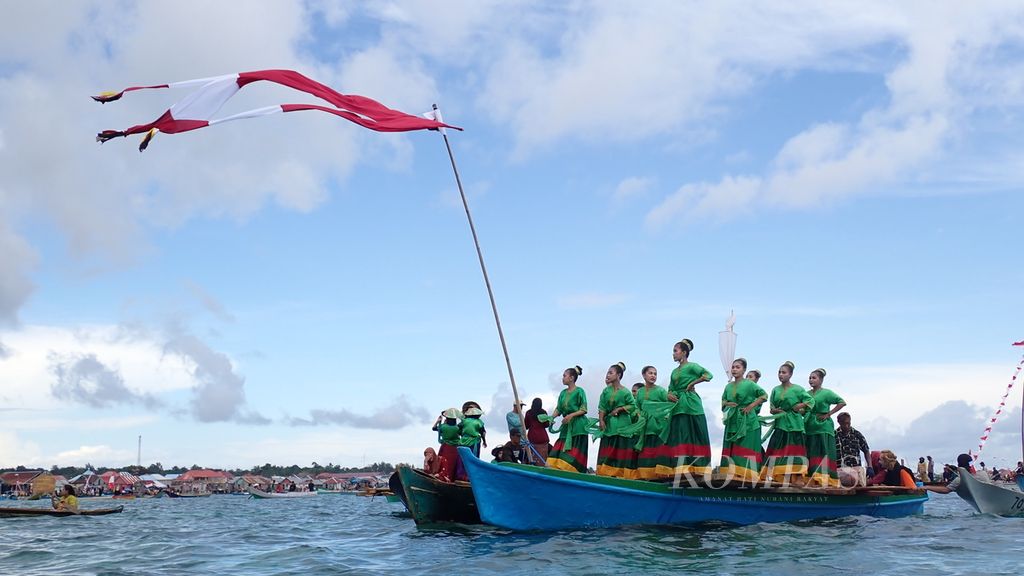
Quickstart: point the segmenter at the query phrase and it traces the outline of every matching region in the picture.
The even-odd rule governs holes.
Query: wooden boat
[[[395,484],[391,484],[396,495],[404,494],[403,502],[417,524],[440,522],[455,522],[469,524],[477,524],[481,522],[480,514],[469,483],[458,481],[451,483],[442,481],[422,471],[404,465],[398,467],[391,479],[397,479],[398,489],[394,489]]]
[[[1024,492],[1011,488],[984,482],[976,478],[963,468],[958,468],[960,483],[956,493],[981,513],[1003,516],[1024,516]]]
[[[0,507],[0,517],[33,516],[55,516],[59,517],[72,516],[95,516],[119,513],[123,511],[123,506],[118,506],[114,508],[82,509],[77,513],[64,510],[57,510],[49,508],[22,508]]]
[[[297,492],[266,492],[254,487],[249,487],[249,493],[251,497],[263,499],[274,498],[295,498],[314,497],[318,495],[317,491]]]
[[[468,450],[460,447],[460,455],[469,475],[475,500],[484,523],[514,530],[554,530],[631,525],[693,525],[709,522],[723,522],[743,525],[764,522],[778,522],[862,515],[893,518],[921,513],[928,498],[923,490],[890,490],[861,493],[851,490],[778,490],[690,488],[676,488],[664,483],[619,479],[516,464],[494,464],[483,462]],[[573,503],[559,508],[557,514],[551,511],[551,502]]]
[[[403,505],[408,512],[410,509],[406,499],[404,487],[397,469],[396,469],[389,478],[388,484],[394,495]]]
[[[356,490],[335,490],[321,489],[320,488],[316,489],[317,494],[326,495],[358,495],[359,492]]]
[[[166,496],[170,498],[189,498],[208,497],[212,496],[212,493],[203,493],[185,494],[181,494],[173,492],[166,492]]]

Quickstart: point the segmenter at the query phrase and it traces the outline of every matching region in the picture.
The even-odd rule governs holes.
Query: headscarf
[[[424,462],[423,469],[429,474],[437,474],[440,469],[440,460],[434,448],[433,447],[429,447],[424,450]]]

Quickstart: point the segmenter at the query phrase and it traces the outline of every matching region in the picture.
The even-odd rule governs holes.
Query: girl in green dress
[[[760,405],[767,400],[767,394],[754,382],[743,377],[748,365],[744,358],[737,358],[730,369],[734,380],[725,386],[722,397],[722,408],[726,414],[722,456],[720,469],[728,474],[732,479],[744,482],[755,483],[759,480],[762,461],[761,428],[758,412]]]
[[[465,417],[461,425],[461,438],[460,445],[469,447],[474,454],[479,458],[481,446],[481,441],[484,448],[487,448],[485,426],[480,417],[483,413],[479,407],[475,406],[470,406],[464,413]]]
[[[712,380],[712,374],[698,364],[689,361],[689,356],[694,346],[690,339],[683,339],[673,346],[673,360],[680,364],[672,372],[668,389],[668,400],[675,403],[672,413],[664,449],[660,452],[655,465],[656,476],[664,478],[672,478],[680,474],[704,475],[711,472],[711,455],[710,442],[702,400],[695,390],[697,384]]]
[[[587,414],[587,399],[584,390],[575,384],[583,369],[578,365],[563,372],[562,383],[567,387],[559,395],[552,419],[562,414],[563,418],[558,438],[549,454],[546,462],[549,467],[570,471],[583,472],[587,470],[589,439]]]
[[[602,432],[596,471],[598,475],[635,479],[637,462],[635,430],[626,430],[634,424],[636,416],[636,405],[631,391],[622,386],[621,379],[625,369],[625,364],[621,362],[609,367],[606,377],[606,386],[600,395],[598,425]]]
[[[461,468],[461,462],[457,449],[460,444],[461,432],[457,419],[463,416],[457,408],[448,408],[436,420],[432,429],[438,432],[438,441],[440,445],[439,454],[440,468],[437,476],[444,481],[451,482],[456,479]]]
[[[657,375],[657,369],[652,366],[644,366],[642,373],[644,383],[643,387],[638,390],[636,400],[638,410],[645,419],[645,427],[643,433],[643,443],[637,458],[637,479],[654,480],[658,478],[656,467],[659,460],[666,448],[662,435],[671,414],[663,415],[659,412],[655,413],[652,409],[656,406],[660,407],[669,402],[667,392],[663,387],[656,385]],[[648,409],[643,409],[646,404]]]
[[[778,370],[779,385],[773,388],[770,397],[770,413],[776,416],[773,430],[766,453],[764,477],[777,482],[793,482],[801,485],[808,472],[808,464],[805,436],[805,412],[814,406],[814,399],[800,386],[792,383],[791,378],[796,365],[787,360]]]
[[[840,487],[837,468],[837,456],[835,444],[835,425],[831,416],[846,406],[845,401],[833,391],[822,387],[826,372],[822,367],[810,373],[809,382],[811,389],[809,393],[814,402],[806,417],[805,426],[805,438],[809,463],[808,478],[811,483],[823,487]]]

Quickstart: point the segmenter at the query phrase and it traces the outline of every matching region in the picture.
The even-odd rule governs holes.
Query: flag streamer
[[[462,129],[436,120],[408,114],[389,108],[374,100],[362,96],[342,94],[293,70],[263,70],[157,85],[128,87],[118,92],[105,92],[92,98],[97,102],[106,103],[118,100],[128,92],[140,90],[192,87],[199,86],[196,90],[174,105],[154,121],[134,126],[124,130],[105,130],[97,134],[97,141],[102,143],[114,138],[143,133],[147,134],[138,148],[144,151],[157,131],[171,134],[189,131],[225,122],[279,113],[312,110],[330,113],[369,129],[381,132],[399,132],[419,130]],[[264,107],[219,118],[213,117],[229,99],[245,86],[258,81],[273,82],[309,94],[327,102],[332,106],[312,104],[282,104]]]

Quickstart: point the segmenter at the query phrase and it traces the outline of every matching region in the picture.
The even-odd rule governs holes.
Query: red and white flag
[[[147,133],[140,146],[140,151],[145,150],[156,131],[173,134],[197,129],[229,121],[257,117],[276,113],[309,110],[318,110],[339,116],[366,128],[381,132],[400,132],[429,129],[434,130],[446,128],[461,129],[436,120],[408,114],[391,109],[376,101],[362,96],[342,94],[293,70],[262,70],[158,85],[129,87],[119,92],[108,92],[92,98],[103,104],[120,99],[124,93],[137,90],[188,87],[200,87],[152,122],[131,127],[125,130],[106,130],[97,134],[97,141],[102,142],[131,134]],[[310,104],[282,104],[264,107],[219,118],[213,118],[223,105],[243,87],[256,81],[270,81],[318,97],[333,106]]]

